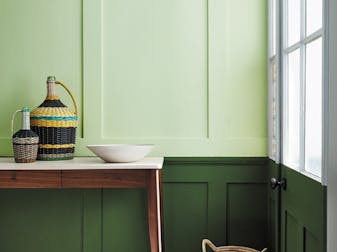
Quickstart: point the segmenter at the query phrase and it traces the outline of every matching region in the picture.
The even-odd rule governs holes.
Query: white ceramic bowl
[[[101,145],[87,145],[87,148],[99,157],[105,161],[111,163],[130,162],[134,162],[144,158],[149,152],[153,149],[154,145],[148,144],[103,144]]]

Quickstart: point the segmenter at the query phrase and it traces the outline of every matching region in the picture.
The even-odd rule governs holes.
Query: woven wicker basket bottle
[[[69,89],[61,82],[56,80],[54,76],[49,76],[47,79],[47,96],[44,102],[38,107],[31,112],[31,127],[40,137],[37,159],[42,160],[57,160],[72,159],[74,156],[77,120],[77,107],[75,99]],[[55,89],[56,85],[60,85],[65,88],[74,103],[75,111],[73,111],[64,105],[56,94]]]
[[[12,117],[12,121],[11,125],[13,150],[14,154],[15,162],[20,163],[28,163],[36,161],[37,155],[39,138],[37,134],[30,129],[29,114],[29,108],[22,108],[24,109],[18,110],[14,113]],[[14,122],[15,116],[18,112],[22,112],[21,129],[14,134],[13,135],[14,129]]]

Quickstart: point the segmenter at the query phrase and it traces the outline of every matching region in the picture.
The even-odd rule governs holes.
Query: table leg
[[[148,216],[149,232],[151,252],[162,252],[162,241],[161,236],[162,238],[161,221],[161,190],[160,192],[161,186],[160,184],[161,180],[161,172],[158,170],[150,170],[150,174],[148,184]]]

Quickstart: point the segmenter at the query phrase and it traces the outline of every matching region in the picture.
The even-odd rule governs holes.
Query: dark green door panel
[[[319,251],[319,241],[315,235],[311,233],[308,229],[304,228],[303,231],[304,231],[303,235],[304,234],[303,238],[304,240],[304,251],[307,252],[314,252]]]
[[[325,233],[326,227],[326,188],[319,183],[287,167],[282,166],[282,175],[287,181],[287,186],[286,190],[282,190],[281,197],[281,221],[282,225],[281,240],[281,252],[306,252],[311,251],[322,252],[326,251],[326,237]]]
[[[284,223],[284,227],[285,227],[283,231],[284,233],[284,241],[285,251],[303,251],[300,246],[301,244],[301,237],[297,237],[300,231],[300,227],[298,223],[296,218],[288,212],[284,212],[284,217],[283,219]]]

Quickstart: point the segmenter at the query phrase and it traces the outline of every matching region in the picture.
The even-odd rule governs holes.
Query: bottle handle
[[[59,81],[55,81],[55,83],[62,86],[67,92],[71,98],[72,99],[75,110],[75,114],[78,115],[78,110],[76,102],[74,98],[74,97],[69,89],[63,82]]]
[[[18,110],[17,110],[12,114],[11,127],[11,133],[13,137],[14,131],[14,123],[15,117],[17,113],[23,111],[20,109]]]

